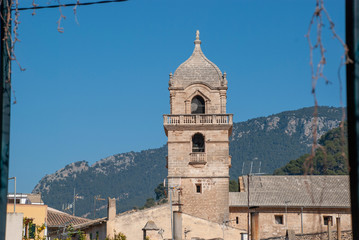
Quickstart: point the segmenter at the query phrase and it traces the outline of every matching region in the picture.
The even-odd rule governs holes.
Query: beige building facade
[[[147,236],[152,240],[168,240],[172,239],[172,234],[175,240],[189,239],[225,239],[229,240],[236,239],[240,239],[241,235],[244,231],[238,228],[231,227],[227,224],[219,223],[210,221],[183,213],[176,211],[172,214],[170,204],[164,204],[142,210],[134,210],[115,215],[116,211],[115,199],[109,199],[108,217],[89,221],[81,224],[74,225],[74,230],[80,230],[84,232],[87,240],[91,240],[96,239],[103,240],[107,237],[111,239],[118,233],[124,234],[128,239],[135,240],[145,240]],[[174,227],[172,232],[171,221],[171,217],[173,222]]]
[[[229,194],[230,198],[230,203],[229,207],[230,211],[231,226],[240,229],[247,229],[252,236],[253,240],[265,239],[273,237],[285,236],[288,229],[296,234],[306,234],[319,233],[328,231],[328,223],[332,231],[336,231],[339,224],[341,231],[348,231],[352,229],[351,220],[349,181],[348,176],[246,176],[244,177],[239,177],[240,192],[232,192]]]
[[[23,217],[20,228],[21,230],[21,235],[29,239],[35,239],[37,232],[37,228],[42,226],[46,227],[40,232],[39,236],[43,237],[47,235],[47,212],[48,206],[43,204],[41,200],[41,196],[38,194],[17,194],[17,198],[16,202],[14,200],[14,194],[8,195],[8,199],[7,210],[8,215],[10,218],[11,213],[15,215],[11,216],[14,218],[18,218],[19,215],[16,216],[16,213],[21,214]],[[8,230],[13,233],[14,228]],[[15,202],[15,206],[14,207],[14,202]]]
[[[99,229],[104,230],[98,235],[113,237],[115,233],[123,233],[128,239],[139,240],[149,236],[151,240],[173,239],[240,239],[244,229],[231,227],[228,222],[229,214],[229,169],[231,165],[231,159],[229,155],[229,137],[231,133],[233,121],[233,115],[226,113],[226,103],[227,83],[226,74],[221,72],[218,67],[204,56],[200,46],[199,32],[197,31],[194,50],[190,58],[178,67],[174,74],[170,74],[169,88],[170,94],[170,115],[164,115],[164,126],[165,132],[168,137],[168,155],[167,159],[169,195],[170,203],[138,211],[134,210],[116,215],[116,206],[113,199],[109,200],[108,217],[77,225],[73,228],[83,230],[88,240]]]
[[[145,240],[147,235],[152,240],[174,239],[176,240],[219,239],[231,240],[244,239],[258,240],[285,236],[287,229],[297,234],[325,232],[329,224],[334,230],[337,226],[337,219],[339,219],[342,232],[351,229],[350,213],[349,182],[347,176],[245,176],[239,177],[239,192],[229,193],[229,169],[231,165],[231,158],[229,154],[229,137],[232,131],[233,115],[226,112],[226,104],[227,84],[226,73],[222,73],[217,66],[206,58],[201,49],[201,42],[197,31],[194,50],[190,58],[178,67],[174,74],[170,74],[169,86],[170,98],[170,114],[163,116],[164,129],[168,139],[168,155],[167,159],[168,177],[168,193],[169,203],[138,211],[134,210],[116,215],[115,199],[109,199],[107,218],[98,219],[75,225],[74,228],[85,232],[87,239],[113,237],[115,233],[121,232],[130,240]]]
[[[190,58],[178,67],[174,74],[170,74],[169,86],[170,96],[170,115],[164,115],[164,126],[168,141],[168,156],[167,160],[168,174],[168,186],[174,203],[179,206],[178,210],[189,215],[220,223],[228,220],[229,214],[228,204],[229,172],[231,161],[229,154],[229,138],[232,129],[233,115],[226,113],[226,100],[227,84],[226,73],[222,74],[218,67],[204,56],[200,46],[199,32],[197,31],[194,50]]]

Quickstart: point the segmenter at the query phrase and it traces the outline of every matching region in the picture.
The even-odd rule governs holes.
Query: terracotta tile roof
[[[335,207],[346,208],[350,208],[349,176],[250,176],[249,183],[250,206],[286,206],[284,205],[295,207],[323,207],[331,208]],[[247,176],[243,176],[243,180],[245,192],[231,192],[229,196],[231,207],[240,206],[247,206]]]
[[[70,224],[75,225],[88,222],[92,221],[89,219],[79,217],[70,215],[70,214],[65,213],[50,207],[48,207],[47,218],[47,225],[50,227],[56,227],[68,225]]]
[[[85,229],[91,226],[102,224],[102,223],[107,222],[107,217],[103,217],[105,218],[100,218],[86,222],[75,225],[73,225],[73,229],[76,230],[81,229]]]

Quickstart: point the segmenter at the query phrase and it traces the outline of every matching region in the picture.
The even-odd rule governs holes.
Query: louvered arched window
[[[205,102],[203,98],[200,96],[198,95],[194,97],[191,102],[191,113],[194,114],[205,114]]]
[[[204,136],[200,133],[195,133],[197,134],[193,135],[192,140],[192,152],[205,152],[205,145]]]

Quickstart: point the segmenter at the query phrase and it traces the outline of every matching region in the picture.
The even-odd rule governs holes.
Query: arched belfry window
[[[205,152],[205,147],[204,136],[200,133],[195,133],[197,134],[193,135],[192,140],[192,152]]]
[[[203,98],[200,96],[198,95],[194,97],[191,102],[191,114],[204,114],[205,112],[205,102]]]

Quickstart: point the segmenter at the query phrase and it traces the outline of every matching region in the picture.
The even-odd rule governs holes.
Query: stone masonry
[[[299,234],[295,236],[295,240],[327,240],[328,238],[328,232],[319,232],[321,233],[303,234]],[[341,234],[341,240],[353,240],[352,232],[351,230],[349,231],[342,231]],[[262,238],[260,239],[263,240],[286,240],[286,239],[285,235],[280,237]],[[337,233],[336,231],[332,231],[332,239],[330,240],[337,240]]]
[[[164,126],[168,141],[168,157],[167,162],[169,187],[174,187],[173,194],[173,201],[180,204],[183,213],[220,223],[227,220],[229,216],[229,199],[228,195],[229,183],[229,169],[231,165],[231,159],[229,155],[229,136],[232,130],[233,116],[226,113],[226,98],[227,84],[226,73],[222,74],[218,67],[204,56],[200,46],[199,34],[197,30],[194,50],[191,57],[177,68],[174,75],[170,74],[169,88],[170,94],[170,115],[164,115]],[[200,148],[198,149],[195,135],[200,135]],[[198,106],[200,111],[195,112]]]

